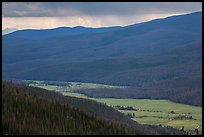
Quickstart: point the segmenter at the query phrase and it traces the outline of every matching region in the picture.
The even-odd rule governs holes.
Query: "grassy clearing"
[[[181,129],[183,125],[185,130],[193,130],[197,128],[201,131],[202,131],[201,126],[202,128],[202,107],[199,107],[188,105],[176,103],[166,100],[160,100],[140,99],[115,99],[105,98],[101,99],[95,99],[100,102],[104,102],[108,105],[113,106],[118,106],[116,105],[123,106],[130,106],[134,108],[139,108],[139,111],[125,110],[118,110],[121,112],[126,114],[131,113],[129,114],[135,113],[135,118],[132,119],[136,121],[143,124],[158,125],[160,124],[166,126],[171,126],[180,129]],[[181,119],[171,120],[171,119],[176,117],[179,116],[186,116],[191,116],[194,118],[187,120],[189,119],[185,119],[179,120]],[[176,112],[173,114],[169,113],[172,111]],[[153,112],[154,111],[160,111],[158,112]],[[148,112],[151,111],[153,111],[152,112]]]
[[[186,131],[190,131],[193,134],[195,134],[194,130],[197,128],[201,134],[202,130],[202,107],[199,107],[188,105],[176,103],[166,100],[161,100],[141,99],[123,99],[103,98],[91,98],[79,93],[77,93],[63,92],[64,95],[90,99],[100,102],[105,103],[110,106],[120,106],[137,108],[140,109],[136,111],[134,110],[118,110],[121,112],[127,115],[128,114],[133,114],[134,112],[135,116],[132,119],[142,124],[155,125],[169,126],[174,127],[178,129],[182,129],[183,125]],[[173,118],[180,116],[190,116],[188,115],[192,116],[192,119],[185,119],[179,120],[181,119],[170,120]],[[175,114],[171,114],[171,110],[175,112]]]
[[[122,86],[118,86],[106,85],[102,84],[88,83],[74,82],[69,82],[67,83],[71,86],[69,86],[69,90],[74,91],[72,90],[84,89],[88,89],[103,88],[125,88]]]
[[[139,110],[140,111],[130,110],[118,110],[121,112],[127,115],[128,114],[133,114],[134,112],[135,116],[132,119],[142,124],[155,125],[169,126],[174,127],[178,129],[182,129],[183,125],[185,130],[185,131],[189,131],[193,134],[195,134],[194,130],[197,128],[201,134],[202,130],[202,109],[203,108],[194,106],[176,103],[166,100],[161,100],[141,99],[123,99],[103,98],[92,98],[88,97],[85,95],[77,93],[73,93],[65,92],[64,95],[72,96],[91,99],[100,102],[105,103],[110,106],[120,106],[138,108]],[[192,119],[185,119],[179,120],[181,119],[169,120],[171,119],[180,116],[189,116],[189,115],[193,117]],[[171,110],[175,112],[175,114],[170,114]]]
[[[26,82],[30,83],[28,85],[30,86],[37,87],[49,90],[59,91],[61,92],[70,91],[68,92],[81,89],[88,89],[105,88],[125,88],[125,86],[116,86],[110,85],[100,84],[90,83],[74,82],[61,82],[66,84],[65,85],[65,86],[58,85],[54,85],[46,84],[46,82],[44,81],[37,81],[27,80]]]
[[[70,96],[75,97],[82,98],[91,99],[85,95],[77,93],[71,92],[63,92],[61,93],[65,96]]]

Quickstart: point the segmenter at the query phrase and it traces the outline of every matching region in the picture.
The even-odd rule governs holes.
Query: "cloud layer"
[[[46,28],[62,26],[76,26],[80,25],[92,27],[110,26],[119,25],[123,26],[136,23],[150,20],[156,18],[163,17],[180,14],[194,12],[202,10],[202,2],[140,2],[2,2],[2,10],[3,28],[13,27],[16,28]]]

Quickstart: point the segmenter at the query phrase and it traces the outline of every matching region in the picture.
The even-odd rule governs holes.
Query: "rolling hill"
[[[69,28],[62,28],[47,30],[23,30],[8,34],[3,37],[2,48],[3,60],[2,69],[3,79],[31,79],[57,81],[73,81],[97,83],[130,86],[134,88],[128,92],[134,94],[133,98],[162,98],[195,105],[201,105],[202,103],[202,24],[202,12],[193,13],[169,17],[123,27],[117,27],[101,29],[88,29],[83,27]],[[125,91],[113,97],[129,97]],[[145,96],[140,96],[135,93],[145,93]]]

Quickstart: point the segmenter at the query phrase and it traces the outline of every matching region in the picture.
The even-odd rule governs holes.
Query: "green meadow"
[[[60,91],[64,91],[62,92],[68,91],[72,91],[82,89],[89,89],[104,88],[125,88],[125,86],[116,86],[101,84],[90,83],[74,82],[64,82],[65,84],[65,86],[52,85],[48,84],[47,84],[43,81],[38,81],[26,80],[28,83],[29,81],[31,82],[27,85],[37,87],[49,90]]]
[[[140,110],[134,111],[136,110],[118,110],[121,112],[125,114],[135,114],[135,117],[133,118],[132,119],[142,124],[154,125],[158,125],[160,124],[164,126],[169,126],[174,127],[178,129],[182,129],[183,126],[185,131],[190,131],[192,134],[197,127],[200,132],[202,132],[202,107],[199,107],[188,105],[177,103],[172,102],[167,100],[161,100],[141,99],[119,99],[103,98],[101,99],[96,99],[97,101],[106,103],[107,105],[112,106],[120,106],[131,107],[139,109]],[[192,119],[172,119],[180,116],[192,116]],[[175,114],[170,113],[173,111]]]
[[[131,116],[130,118],[142,124],[155,125],[168,126],[180,129],[184,128],[185,131],[189,131],[191,134],[195,134],[195,129],[198,129],[200,135],[201,133],[202,135],[202,107],[193,106],[184,104],[176,103],[166,100],[162,100],[140,99],[128,99],[106,98],[91,98],[86,96],[86,95],[78,93],[73,92],[77,89],[100,88],[123,88],[123,87],[107,85],[99,84],[87,83],[71,82],[67,82],[69,86],[58,86],[42,84],[44,83],[39,81],[34,84],[30,84],[28,85],[43,88],[49,90],[54,90],[60,92],[64,95],[66,96],[70,96],[95,100],[95,101],[105,103],[109,106],[113,107],[122,113],[126,115]],[[116,108],[115,106],[126,107],[131,107],[135,109],[136,110],[121,110]]]

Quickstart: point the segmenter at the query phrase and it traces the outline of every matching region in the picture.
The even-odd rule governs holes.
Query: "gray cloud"
[[[2,16],[5,17],[63,17],[83,15],[92,16],[103,16],[107,15],[114,16],[129,16],[137,14],[145,14],[143,15],[150,14],[166,14],[187,13],[191,12],[200,11],[202,10],[202,3],[200,2],[3,2],[2,7]]]

